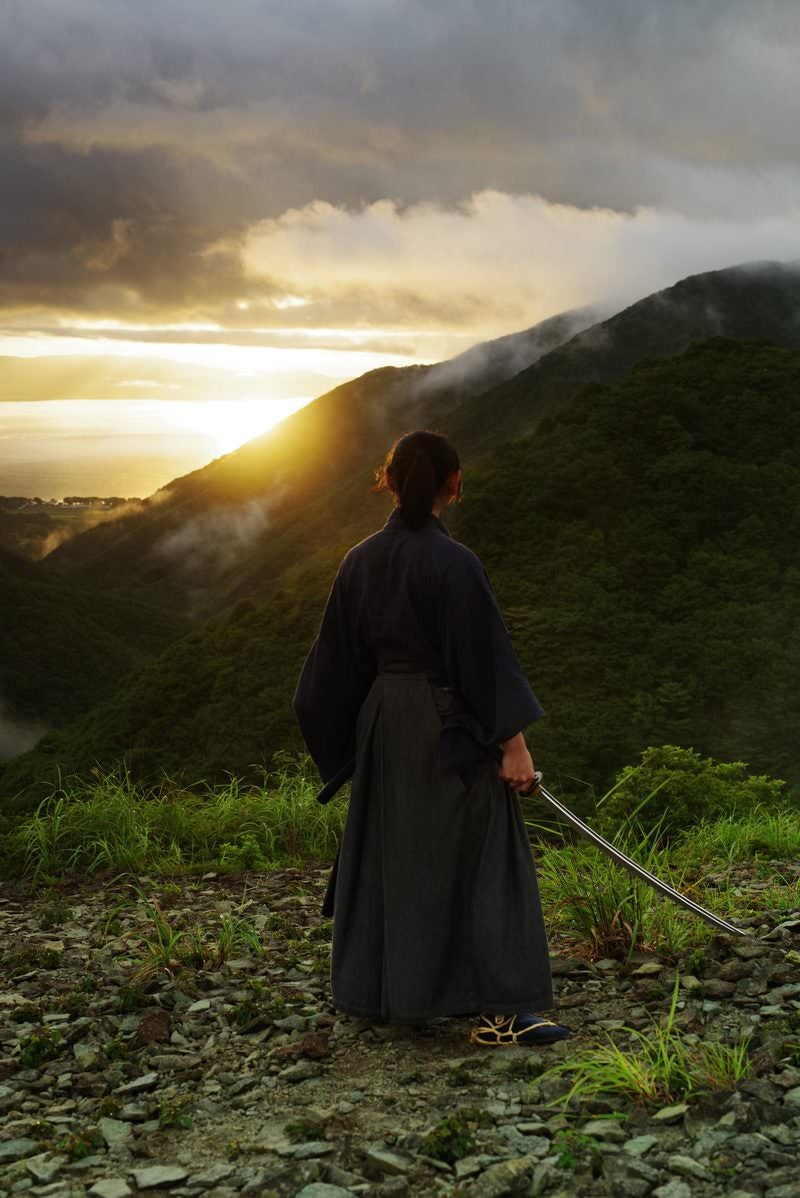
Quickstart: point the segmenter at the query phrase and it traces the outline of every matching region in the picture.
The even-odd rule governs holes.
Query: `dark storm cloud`
[[[257,280],[243,274],[236,248],[249,227],[320,200],[357,210],[387,197],[400,207],[430,202],[454,207],[480,191],[539,196],[551,203],[632,213],[641,205],[679,212],[689,220],[779,218],[796,209],[798,166],[795,101],[800,12],[792,0],[754,5],[737,0],[493,0],[227,0],[5,0],[0,17],[0,304],[8,310],[43,309],[144,319],[158,315],[217,316],[246,325],[255,317],[235,314],[238,296],[254,300],[262,325],[285,320],[268,302],[296,281],[274,276],[267,259]],[[426,319],[425,298],[411,287],[382,301],[385,319]],[[336,295],[339,321],[374,318],[373,296],[357,289]],[[475,296],[440,298],[453,325],[475,319]],[[304,319],[330,318],[334,302],[322,281]],[[221,241],[229,251],[204,252]]]

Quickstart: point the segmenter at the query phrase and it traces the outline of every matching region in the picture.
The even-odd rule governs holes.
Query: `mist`
[[[40,739],[50,730],[48,726],[39,720],[27,720],[19,719],[12,715],[5,700],[0,695],[0,762],[7,761],[35,746]]]

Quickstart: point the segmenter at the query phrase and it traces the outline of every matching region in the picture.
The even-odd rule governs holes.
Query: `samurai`
[[[338,856],[322,910],[333,917],[330,991],[337,1011],[375,1023],[418,1024],[441,1018],[472,1019],[469,1037],[473,1044],[543,1044],[566,1037],[570,1030],[543,1014],[554,1006],[549,953],[534,860],[517,792],[530,786],[536,774],[524,731],[544,714],[520,664],[485,569],[475,552],[452,536],[443,519],[447,507],[462,496],[463,476],[457,451],[444,434],[420,428],[398,438],[378,470],[374,489],[391,491],[394,506],[384,526],[347,550],[333,579],[319,627],[295,687],[294,710],[304,741],[324,783],[334,786],[351,773],[350,798]]]

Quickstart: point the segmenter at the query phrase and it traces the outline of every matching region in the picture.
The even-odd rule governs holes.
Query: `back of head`
[[[376,489],[390,489],[395,496],[395,502],[406,524],[413,529],[419,528],[425,523],[435,501],[447,478],[460,468],[460,461],[454,445],[442,434],[421,428],[408,433],[398,439],[392,447],[383,465],[376,473]]]

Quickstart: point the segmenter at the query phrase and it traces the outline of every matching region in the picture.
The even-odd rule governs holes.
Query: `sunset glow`
[[[181,4],[141,5],[119,0],[61,0],[56,4],[17,4],[0,11],[0,69],[5,104],[4,209],[0,222],[0,489],[37,487],[36,462],[63,461],[58,486],[94,485],[78,460],[134,456],[132,437],[143,437],[141,452],[166,454],[154,478],[232,449],[317,396],[375,369],[437,362],[574,309],[614,312],[687,276],[749,260],[800,261],[800,178],[792,101],[800,26],[792,8],[713,4],[703,22],[662,16],[644,0],[634,21],[625,5],[511,3],[498,25],[490,5],[476,6],[466,22],[458,6],[386,4]],[[27,415],[28,441],[10,404],[87,401],[111,405],[106,410],[48,407]],[[134,412],[121,401],[155,404]]]

